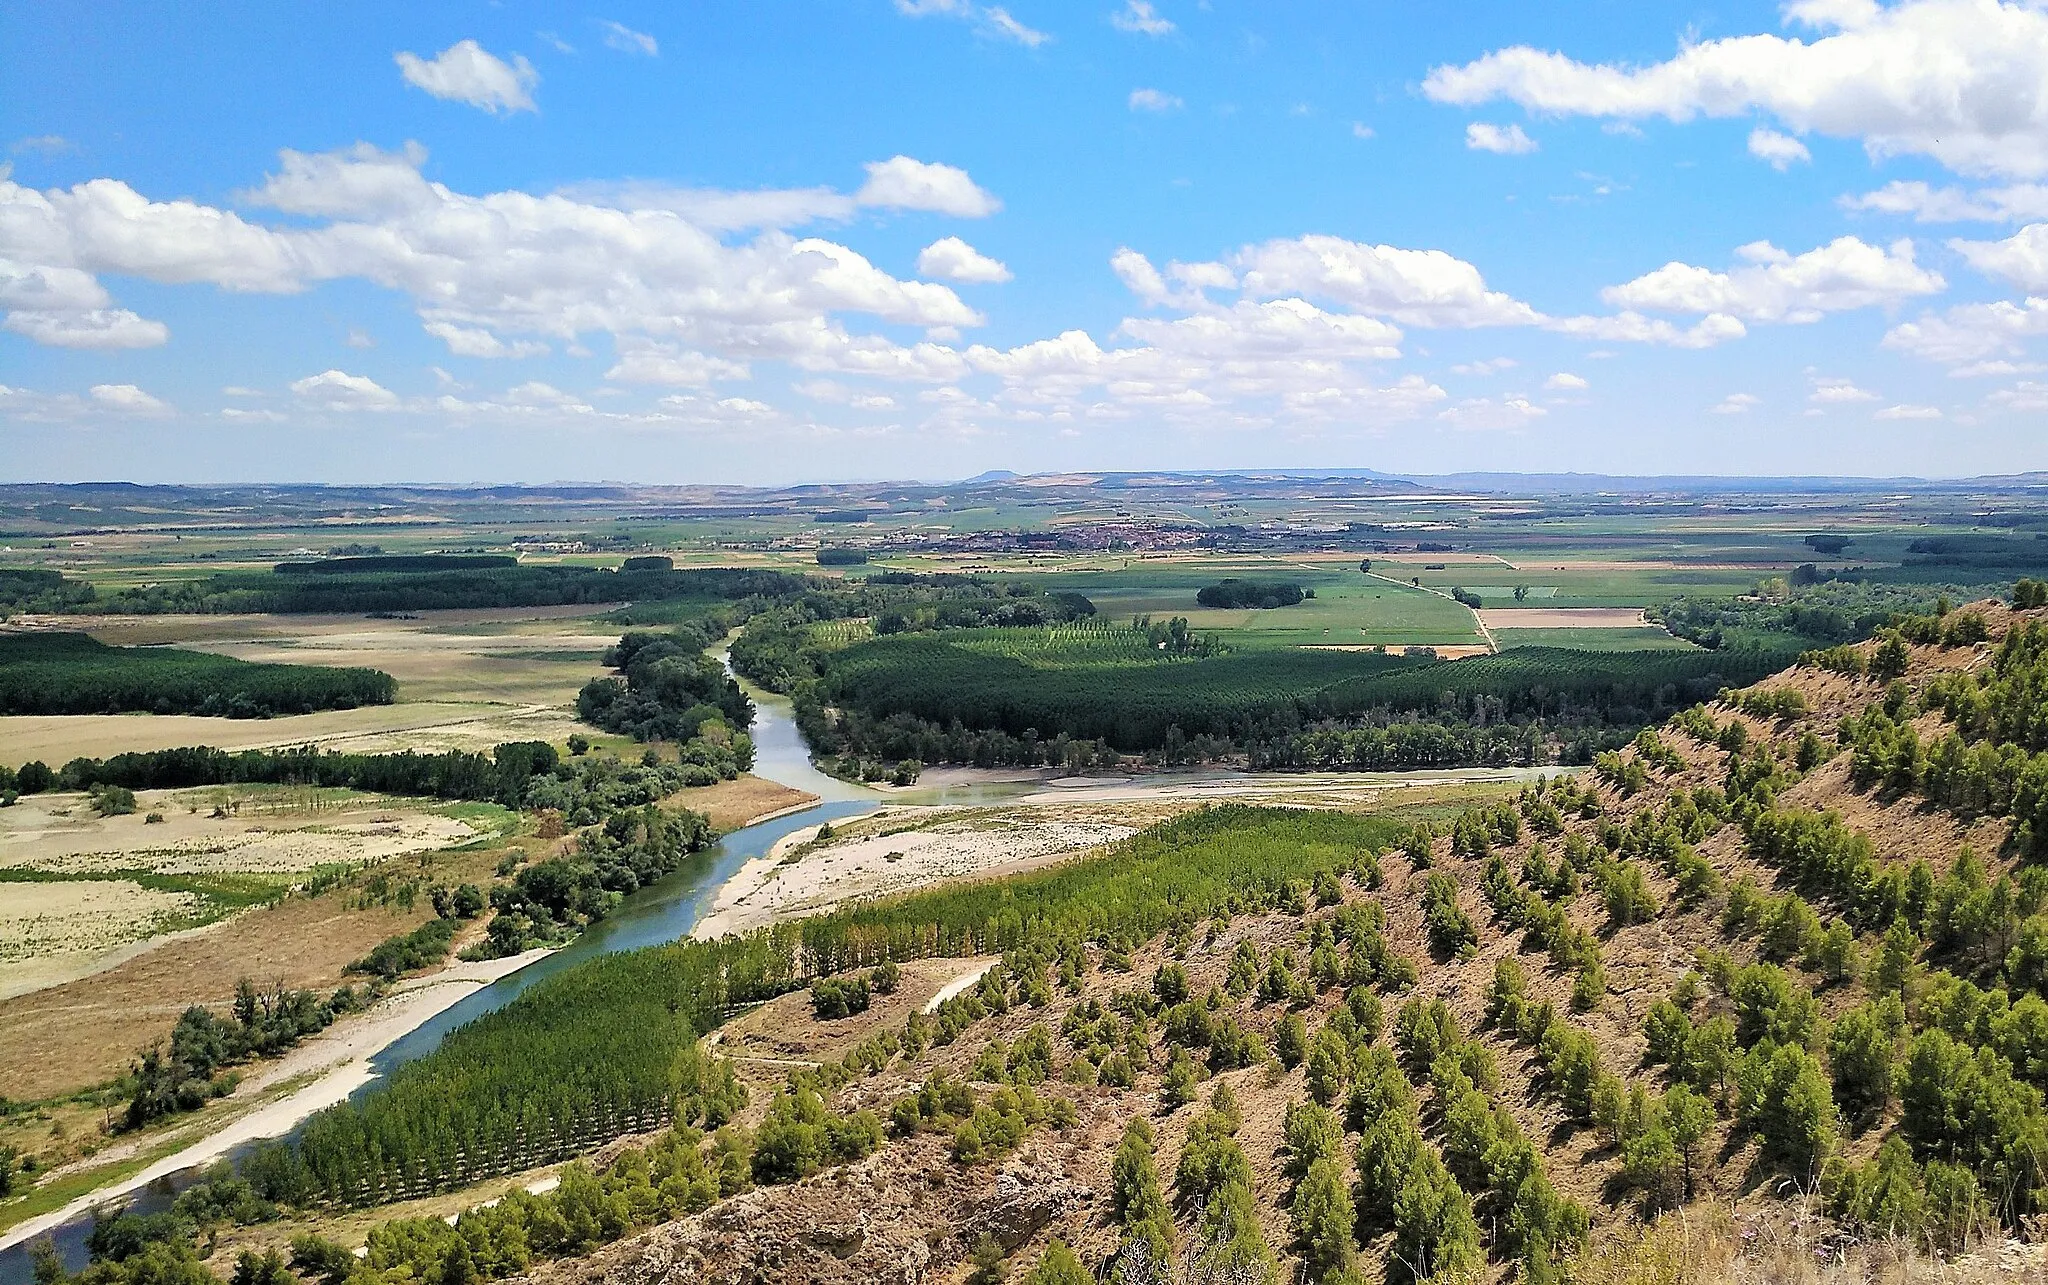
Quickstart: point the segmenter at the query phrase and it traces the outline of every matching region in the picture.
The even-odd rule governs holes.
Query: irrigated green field
[[[1135,565],[1122,571],[1041,573],[1031,578],[1049,589],[1082,593],[1093,601],[1102,615],[1123,623],[1134,615],[1185,616],[1194,630],[1218,633],[1232,648],[1314,645],[1474,645],[1482,642],[1470,611],[1447,598],[1360,572],[1352,560],[1216,558]],[[1260,610],[1211,610],[1196,604],[1198,590],[1227,577],[1293,581],[1317,596],[1294,606]]]

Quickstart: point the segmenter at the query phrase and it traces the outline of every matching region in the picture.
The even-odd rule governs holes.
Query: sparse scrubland
[[[307,1211],[283,1226],[317,1228],[321,1211],[507,1175],[630,1134],[540,1196],[517,1194],[459,1217],[381,1223],[361,1260],[299,1232],[296,1270],[367,1282],[533,1279],[927,1280],[1406,1281],[1980,1280],[2041,1267],[2031,1246],[2007,1246],[2047,1205],[2048,881],[2031,861],[2048,627],[2035,613],[1981,603],[1897,623],[1873,641],[1814,654],[1762,684],[1726,691],[1598,759],[1593,770],[1435,824],[1333,812],[1219,806],[1170,820],[1094,855],[1014,878],[935,889],[747,934],[605,958],[541,986],[397,1074],[382,1092],[317,1118],[296,1144],[265,1149],[180,1220],[109,1224],[96,1280],[201,1279],[192,1226],[235,1222],[211,1268],[263,1279],[273,1202]],[[942,961],[1002,958],[967,989],[939,1002]],[[699,1038],[754,1004],[745,1026],[774,1044]]]

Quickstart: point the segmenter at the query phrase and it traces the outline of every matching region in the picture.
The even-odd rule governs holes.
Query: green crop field
[[[1105,617],[1122,622],[1135,615],[1184,616],[1195,630],[1216,633],[1232,648],[1316,645],[1471,645],[1481,641],[1469,610],[1443,597],[1360,573],[1353,561],[1219,558],[1137,566],[1113,571],[1037,574],[1030,578],[1046,588],[1085,594]],[[1293,581],[1317,596],[1294,606],[1260,610],[1206,609],[1195,602],[1199,589],[1228,577]]]

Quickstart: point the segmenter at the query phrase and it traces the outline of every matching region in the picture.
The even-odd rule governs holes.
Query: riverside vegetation
[[[316,1117],[296,1144],[265,1148],[228,1182],[257,1222],[273,1207],[371,1203],[570,1156],[617,1132],[646,1135],[601,1167],[571,1166],[555,1194],[376,1228],[360,1261],[307,1239],[287,1264],[251,1255],[236,1273],[327,1272],[361,1282],[464,1281],[526,1273],[679,1217],[661,1253],[688,1252],[712,1280],[758,1259],[745,1221],[715,1235],[687,1217],[753,1186],[812,1226],[849,1198],[808,1175],[850,1164],[873,1203],[947,1165],[955,1175],[931,1226],[877,1227],[849,1250],[777,1241],[790,1270],[818,1279],[865,1279],[915,1238],[987,1278],[1022,1254],[1035,1281],[1360,1280],[1568,1279],[1607,1263],[1664,1210],[1739,1206],[1766,1218],[1786,1191],[1810,1193],[1840,1243],[1886,1242],[1904,1257],[1956,1254],[2048,1206],[2048,890],[2016,792],[2001,805],[1994,766],[1962,804],[1931,796],[1898,728],[1996,763],[2031,761],[2044,713],[2042,620],[1983,602],[1922,619],[1687,710],[1596,761],[1594,769],[1440,821],[1227,805],[1180,817],[1097,855],[1009,879],[937,889],[748,934],[607,957],[550,980],[394,1075],[384,1091]],[[778,1023],[869,1023],[820,1066],[762,1073],[697,1040],[735,1011],[809,986],[814,997]],[[1049,1211],[1012,1243],[969,1235],[999,1168],[1063,1164],[1096,1198]],[[187,1222],[108,1230],[94,1280],[204,1279]],[[905,963],[999,953],[1001,965],[932,1013],[871,1021]]]

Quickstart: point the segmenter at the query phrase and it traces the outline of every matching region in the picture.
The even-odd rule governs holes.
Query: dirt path
[[[0,1250],[22,1243],[101,1204],[177,1172],[208,1164],[247,1142],[280,1136],[316,1111],[341,1101],[372,1078],[370,1057],[477,990],[544,957],[550,951],[538,950],[505,959],[458,964],[404,984],[360,1018],[348,1019],[302,1044],[246,1081],[228,1101],[251,1105],[200,1139],[130,1175],[99,1188],[56,1211],[23,1222],[0,1233]],[[134,1158],[145,1144],[139,1140],[102,1151],[88,1163],[96,1168]],[[260,1101],[272,1089],[311,1076],[310,1081],[271,1100]]]

